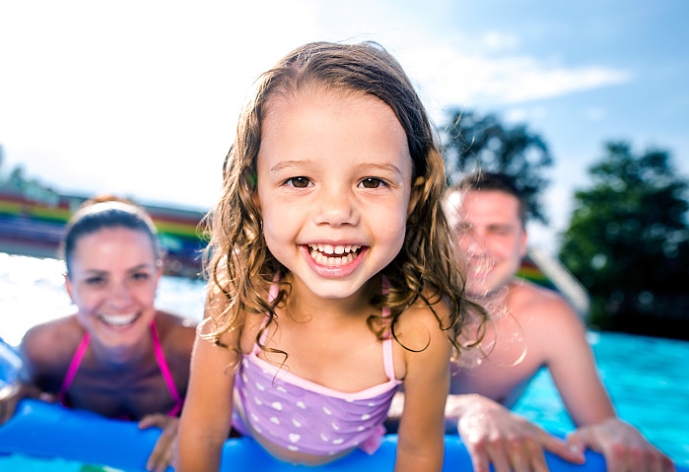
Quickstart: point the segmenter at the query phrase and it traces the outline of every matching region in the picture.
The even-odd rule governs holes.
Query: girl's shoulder
[[[401,313],[397,321],[397,325],[401,337],[405,338],[414,345],[421,344],[425,345],[429,339],[429,334],[436,335],[443,331],[443,327],[447,327],[450,311],[449,304],[446,299],[431,288],[425,288],[422,295],[410,306]]]
[[[448,330],[450,309],[448,301],[432,289],[428,289],[423,291],[423,297],[419,297],[415,302],[401,313],[393,327],[395,340],[394,347],[395,371],[397,379],[406,379],[411,365],[430,365],[427,363],[440,363],[449,362],[451,351],[451,345],[448,341]]]
[[[403,314],[409,313],[418,318],[429,321],[436,321],[446,319],[450,312],[450,307],[448,302],[441,292],[430,286],[426,286],[418,298]]]

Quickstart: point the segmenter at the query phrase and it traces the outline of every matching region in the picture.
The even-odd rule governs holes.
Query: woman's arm
[[[25,398],[39,399],[51,403],[56,401],[56,393],[59,386],[56,380],[66,371],[68,361],[65,357],[69,355],[69,337],[65,333],[65,327],[70,324],[62,319],[44,324],[35,326],[28,330],[23,337],[20,347],[21,367],[15,382],[0,389],[0,424],[4,423],[12,417],[19,401]]]

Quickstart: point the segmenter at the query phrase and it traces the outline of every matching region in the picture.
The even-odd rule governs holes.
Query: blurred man
[[[525,201],[511,181],[501,174],[481,173],[467,177],[447,192],[446,205],[459,245],[466,257],[468,273],[466,290],[469,297],[481,303],[489,312],[491,319],[482,346],[483,356],[470,355],[455,365],[446,412],[449,426],[459,432],[472,457],[475,472],[488,472],[491,462],[497,472],[512,470],[547,470],[543,450],[548,450],[572,462],[584,462],[583,451],[588,447],[603,454],[609,471],[674,471],[673,462],[653,446],[634,428],[617,417],[609,397],[598,376],[593,355],[585,336],[585,327],[578,316],[559,294],[515,277],[527,248]],[[566,442],[550,435],[534,424],[508,410],[519,399],[528,383],[544,365],[548,368],[569,413],[578,429],[569,435]]]
[[[452,382],[446,408],[446,431],[459,433],[470,454],[475,472],[488,472],[492,463],[496,472],[546,471],[545,449],[571,462],[584,463],[584,449],[590,448],[604,455],[608,471],[674,471],[674,463],[652,445],[633,427],[617,417],[610,399],[598,376],[594,357],[586,338],[586,329],[579,317],[559,294],[515,277],[527,249],[526,205],[521,194],[505,175],[484,172],[466,177],[457,185],[448,190],[445,201],[448,216],[455,232],[459,248],[466,257],[467,273],[466,295],[486,308],[491,317],[480,350],[464,350],[453,367]],[[578,429],[563,441],[509,410],[523,393],[527,385],[542,367],[547,367],[571,417]],[[401,393],[393,405],[388,426],[393,430],[403,405]]]

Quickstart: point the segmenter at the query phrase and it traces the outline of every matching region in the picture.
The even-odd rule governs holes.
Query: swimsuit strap
[[[182,408],[183,400],[176,386],[170,369],[167,363],[162,347],[155,322],[151,322],[151,332],[154,351],[159,368],[171,396],[175,401],[175,405],[169,413],[168,411],[168,416],[176,416]]]
[[[393,358],[392,337],[388,334],[383,341],[384,369],[387,377],[391,380],[395,380],[395,375]],[[385,296],[389,293],[390,283],[388,279],[383,274],[382,279],[382,292]],[[385,318],[390,316],[390,309],[387,305],[382,308],[382,316]]]
[[[66,395],[67,391],[71,385],[78,370],[81,362],[87,350],[90,339],[90,333],[86,330],[71,361],[64,379],[59,391],[58,392],[58,400],[61,405],[66,406]]]

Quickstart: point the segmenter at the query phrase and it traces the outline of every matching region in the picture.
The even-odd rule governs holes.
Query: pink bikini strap
[[[170,393],[171,397],[175,400],[175,405],[172,410],[168,412],[168,416],[176,416],[182,408],[183,400],[176,386],[171,372],[165,358],[155,322],[151,322],[151,332],[154,351],[159,368]]]
[[[66,394],[73,381],[88,347],[90,339],[90,335],[88,331],[86,331],[83,336],[71,361],[64,379],[59,391],[58,392],[58,400],[61,405],[66,406]]]

